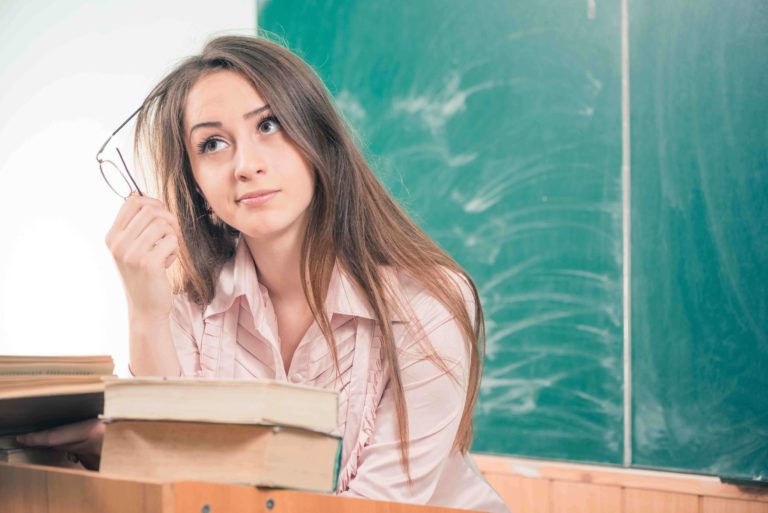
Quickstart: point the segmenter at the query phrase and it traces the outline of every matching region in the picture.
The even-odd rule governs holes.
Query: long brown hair
[[[309,208],[308,222],[301,249],[301,273],[306,299],[339,367],[330,323],[323,307],[332,270],[336,262],[360,286],[371,306],[383,336],[383,352],[390,371],[397,413],[402,465],[410,480],[408,460],[408,428],[403,387],[390,314],[401,311],[404,305],[397,305],[382,268],[387,265],[421,283],[457,320],[469,346],[470,361],[466,399],[454,447],[466,453],[472,442],[472,413],[477,399],[484,355],[485,327],[477,290],[469,275],[404,213],[375,176],[351,136],[322,81],[305,62],[284,47],[262,38],[226,36],[209,41],[200,55],[185,59],[150,92],[138,117],[136,133],[137,148],[147,148],[162,199],[177,216],[182,227],[177,290],[204,307],[211,302],[222,265],[233,256],[238,232],[206,214],[206,202],[196,185],[185,147],[183,132],[184,107],[189,90],[201,76],[219,70],[235,71],[250,81],[267,103],[296,147],[312,165],[316,176],[315,194]],[[475,305],[472,320],[460,287],[446,270],[462,277]],[[432,351],[427,355],[445,370],[446,364]]]

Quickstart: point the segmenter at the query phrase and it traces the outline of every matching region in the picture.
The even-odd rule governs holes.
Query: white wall
[[[225,33],[255,34],[256,0],[84,1],[0,0],[0,354],[112,354],[116,363],[116,374],[127,375],[128,349],[126,307],[119,276],[103,240],[122,202],[103,182],[94,156],[111,132],[138,106],[153,84],[177,61],[199,51],[207,38]]]

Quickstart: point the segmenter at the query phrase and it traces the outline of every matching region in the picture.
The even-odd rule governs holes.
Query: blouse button
[[[303,380],[303,376],[301,374],[297,373],[295,374],[294,374],[289,378],[292,383],[299,383]]]

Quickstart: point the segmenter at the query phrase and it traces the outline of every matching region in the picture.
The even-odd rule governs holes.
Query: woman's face
[[[288,137],[262,97],[247,80],[235,72],[222,70],[208,74],[199,79],[191,89],[186,100],[184,116],[184,129],[187,149],[195,180],[215,214],[225,222],[253,240],[266,242],[286,235],[298,238],[302,235],[306,222],[306,213],[314,194],[315,178],[312,168]]]

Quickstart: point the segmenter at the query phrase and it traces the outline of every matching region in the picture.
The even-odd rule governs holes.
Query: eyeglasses
[[[122,154],[119,148],[115,147],[117,154],[122,165],[122,168],[109,159],[102,159],[102,154],[109,143],[116,134],[140,112],[141,108],[139,108],[126,120],[118,127],[101,147],[97,153],[96,158],[99,164],[99,168],[102,176],[111,190],[121,197],[126,199],[134,192],[140,196],[144,196],[133,177],[129,171]]]

